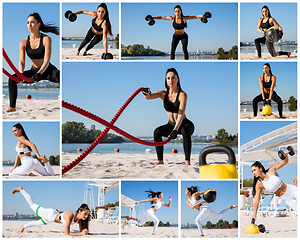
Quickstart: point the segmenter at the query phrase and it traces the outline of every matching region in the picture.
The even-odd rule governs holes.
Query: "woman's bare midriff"
[[[95,33],[97,35],[103,35],[103,31],[100,32],[98,31],[92,26],[92,30],[94,34]]]
[[[184,33],[184,29],[175,29],[175,33],[178,35],[183,35]]]
[[[20,161],[23,157],[28,156],[30,157],[31,155],[31,153],[25,153],[20,155],[19,154]]]
[[[274,193],[276,196],[280,197],[285,193],[287,188],[287,184],[283,183],[279,189]]]
[[[270,88],[264,88],[264,92],[266,93],[270,93]]]
[[[178,113],[167,112],[169,120],[174,123],[176,123],[178,117]],[[187,116],[183,115],[183,119],[185,119],[185,117]]]
[[[157,209],[153,207],[151,207],[155,213],[157,210]]]
[[[31,62],[32,62],[32,66],[36,68],[41,68],[42,64],[43,66],[44,60],[45,59],[32,59]]]

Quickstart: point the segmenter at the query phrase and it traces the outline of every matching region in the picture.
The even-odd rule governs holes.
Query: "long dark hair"
[[[104,20],[106,20],[106,21],[108,32],[111,36],[113,35],[111,29],[111,24],[109,18],[109,14],[107,6],[105,3],[101,3],[97,8],[97,10],[101,7],[105,9],[106,12],[104,16]]]
[[[176,8],[180,9],[181,13],[181,20],[183,23],[183,17],[184,17],[182,9],[180,5],[176,5],[174,8],[175,11]],[[187,22],[185,22],[184,25],[185,28],[187,28]],[[176,16],[175,17],[176,19]]]
[[[23,127],[20,123],[18,123],[12,126],[20,130],[22,130],[22,135],[26,140],[30,141]],[[27,147],[31,152],[32,150],[28,145]]]
[[[88,231],[88,226],[90,215],[88,218],[84,220],[80,219],[79,222],[80,226],[81,224],[82,229],[87,229]],[[90,211],[90,210],[87,204],[83,203],[77,210],[76,212],[78,213],[79,212],[87,210]]]
[[[251,169],[254,166],[258,168],[261,168],[263,173],[267,173],[269,169],[266,170],[262,164],[261,162],[257,161],[256,161],[251,165]],[[257,182],[259,179],[259,177],[255,177],[254,175],[253,183],[252,192],[252,196],[254,197],[256,193],[256,189],[255,189]]]
[[[271,70],[271,67],[269,63],[266,63],[262,66],[266,66],[265,65],[270,68],[270,75],[273,76],[273,74]]]
[[[268,10],[269,13],[268,16],[270,19],[272,17],[269,9],[267,5],[265,5],[261,8],[264,9],[264,8]]]
[[[148,198],[160,197],[158,196],[161,195],[162,192],[159,191],[155,192],[150,189],[148,190],[144,191],[148,193],[147,196],[148,194]],[[153,201],[151,201],[151,204],[153,204]]]
[[[192,195],[200,190],[197,190],[200,188],[197,186],[192,186],[186,189],[192,194],[190,195]],[[201,196],[199,195],[197,200],[200,200],[201,198]]]
[[[179,90],[182,90],[180,83],[180,80],[179,75],[176,69],[174,68],[169,68],[168,70],[167,68],[166,74],[167,76],[167,73],[172,72],[178,77],[178,81],[177,86]],[[168,90],[169,86],[167,84],[167,80],[165,76],[165,86]]]
[[[55,23],[49,22],[45,24],[43,22],[40,16],[37,12],[35,12],[31,14],[27,17],[29,18],[30,16],[34,17],[37,21],[38,23],[42,23],[41,24],[39,28],[39,30],[46,33],[49,32],[53,33],[57,35],[59,35],[59,29],[58,27],[53,24]]]

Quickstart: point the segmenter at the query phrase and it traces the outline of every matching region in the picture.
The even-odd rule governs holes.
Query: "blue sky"
[[[240,126],[240,146],[241,146],[259,137],[276,130],[294,123],[295,122],[285,121],[254,121],[256,122],[248,121],[241,121]],[[296,168],[294,164],[283,167],[282,169],[281,169],[277,171],[282,181],[289,184],[293,184],[293,180],[294,178],[297,174],[297,166]],[[249,166],[244,166],[244,175],[243,179],[246,179],[253,178],[253,175]]]
[[[182,89],[187,93],[188,97],[186,115],[195,125],[195,130],[194,134],[216,134],[219,129],[224,128],[231,134],[237,134],[237,112],[238,108],[237,91],[237,63],[170,63],[166,62],[162,63],[144,62],[135,63],[129,62],[123,62],[121,63],[63,63],[63,100],[71,103],[91,112],[108,121],[110,121],[122,105],[131,95],[135,91],[141,87],[149,87],[152,92],[164,89],[165,74],[167,69],[171,67],[175,67],[179,74]],[[115,125],[135,136],[148,136],[152,135],[155,128],[163,124],[167,123],[168,119],[166,112],[163,107],[163,102],[159,99],[147,101],[141,92],[127,108],[117,121]],[[86,127],[90,128],[91,124],[95,124],[97,129],[104,130],[103,126],[78,114],[63,108],[63,117],[62,122],[71,121],[84,122]]]
[[[283,40],[297,40],[297,3],[240,3],[240,41],[243,42],[249,42],[247,41],[253,42],[257,37],[262,37],[262,33],[258,32],[257,29],[258,21],[262,16],[261,10],[264,5],[267,5],[270,11],[271,15],[279,24],[282,28],[284,33]]]
[[[13,189],[22,186],[29,193],[36,203],[46,208],[50,208],[57,209],[60,211],[76,211],[83,202],[84,198],[85,187],[86,181],[3,181],[3,214],[14,214],[17,212],[20,214],[33,214],[33,212],[22,195],[18,193],[14,194],[11,193]],[[105,204],[110,203],[114,203],[119,200],[119,189],[115,188],[105,194]],[[98,188],[93,186],[92,185],[94,200],[94,204],[96,208],[97,205],[97,200]]]
[[[174,16],[174,7],[178,4],[182,7],[183,14],[191,16],[202,15],[207,11],[212,12],[212,18],[210,18],[207,24],[203,24],[200,19],[190,20],[187,21],[188,26],[185,30],[189,37],[188,50],[194,52],[198,50],[207,51],[217,51],[219,47],[223,47],[226,50],[230,50],[233,46],[238,44],[238,3],[122,3],[122,38],[121,42],[125,45],[142,44],[146,47],[149,46],[154,49],[169,52],[172,38],[174,31],[171,20],[154,20],[157,22],[151,28],[145,20],[145,16],[149,14],[153,16]],[[182,52],[181,42],[177,48],[177,51]]]
[[[169,196],[171,196],[172,200],[170,208],[167,208],[163,206],[157,211],[155,213],[159,220],[165,223],[169,222],[172,224],[178,224],[178,181],[121,181],[121,194],[122,194],[136,201],[139,201],[148,199],[145,191],[150,189],[156,192],[159,191],[163,192],[164,196],[162,201],[167,204],[169,203]],[[121,216],[130,216],[130,211],[126,208],[121,206]],[[151,202],[146,202],[148,203],[143,203],[145,212],[151,207]],[[140,206],[135,207],[136,213],[136,217],[140,220],[139,216]]]
[[[22,125],[30,141],[35,144],[40,154],[45,154],[48,159],[50,155],[56,156],[60,154],[60,126],[59,122],[20,122]],[[3,160],[15,160],[17,154],[15,150],[18,141],[17,137],[14,136],[12,132],[12,126],[19,122],[3,122]],[[34,153],[31,154],[34,155]]]
[[[40,15],[44,23],[53,22],[56,26],[60,27],[60,13],[59,15],[60,8],[59,3],[3,3],[3,46],[6,52],[13,63],[18,69],[19,53],[19,42],[31,33],[28,31],[26,22],[29,15],[34,12],[38,12]],[[52,33],[46,33],[52,40],[52,46],[51,63],[59,69],[60,67],[60,60],[59,62],[60,54],[59,50],[60,42],[60,36]],[[30,59],[26,55],[25,66],[25,70],[32,68]],[[14,73],[3,59],[3,66],[10,74]],[[7,79],[6,75],[4,78]]]
[[[63,15],[62,20],[62,37],[85,37],[86,33],[87,33],[91,26],[92,20],[92,16],[88,15],[80,14],[82,15],[77,15],[77,19],[75,22],[71,22],[63,16],[67,10],[71,10],[73,12],[80,10],[97,11],[97,8],[101,2],[96,2],[94,3],[62,3],[62,11]],[[106,3],[108,8],[110,21],[112,26],[112,32],[115,37],[119,32],[119,3]]]
[[[212,189],[216,190],[217,194],[216,200],[212,203],[208,203],[204,204],[210,207],[214,211],[218,213],[224,209],[228,208],[230,204],[231,205],[238,205],[238,186],[237,181],[181,181],[181,223],[184,224],[188,223],[195,224],[195,219],[199,213],[196,209],[192,209],[186,204],[187,196],[185,196],[185,192],[186,188],[193,186],[197,186],[200,188],[199,191],[204,191],[208,189]],[[231,223],[234,220],[238,220],[238,208],[235,208],[226,213],[222,218],[224,221],[226,220]],[[215,224],[220,220],[218,219],[207,217],[200,223],[205,225],[208,220]]]
[[[268,64],[270,64],[273,75],[276,76],[276,85],[274,89],[279,96],[283,99],[289,99],[290,96],[294,96],[297,100],[297,62],[272,62]],[[259,84],[258,78],[263,75],[263,62],[258,63],[248,62],[240,62],[240,101],[252,101],[254,97],[255,97],[261,93],[261,90]]]

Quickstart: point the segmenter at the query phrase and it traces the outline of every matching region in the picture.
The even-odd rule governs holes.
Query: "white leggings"
[[[38,210],[38,215],[42,218],[45,223],[50,223],[55,221],[55,216],[60,213],[53,209],[40,207]],[[40,206],[35,203],[34,202],[31,196],[24,190],[24,189],[20,192],[28,203],[32,210],[36,213],[36,209]],[[44,224],[41,220],[30,222],[24,225],[24,228],[34,227],[35,226],[44,225]]]
[[[49,162],[45,163],[45,167],[43,167],[41,163],[36,159],[31,156],[24,156],[21,160],[22,165],[16,168],[10,173],[9,172],[9,176],[19,177],[22,176],[28,176],[30,172],[34,170],[44,176],[55,176],[55,174]]]
[[[227,212],[231,209],[229,208],[227,208],[223,210],[219,213],[217,213],[213,211],[207,206],[201,206],[199,212],[200,210],[200,212],[197,217],[196,216],[195,222],[200,232],[200,235],[204,235],[203,232],[202,226],[200,221],[204,219],[205,217],[220,218]]]
[[[154,212],[153,208],[148,209],[144,214],[143,217],[139,222],[134,220],[130,220],[129,219],[128,224],[135,224],[141,226],[146,223],[147,220],[150,219],[153,221],[154,221],[153,233],[156,233],[157,228],[159,223],[159,219],[154,215]]]
[[[286,191],[280,198],[297,213],[297,187],[293,185],[287,184],[287,187]]]

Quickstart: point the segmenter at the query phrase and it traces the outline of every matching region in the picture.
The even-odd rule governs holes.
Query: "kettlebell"
[[[270,105],[265,105],[264,107],[263,105],[262,114],[266,116],[270,116],[272,112],[272,109]]]
[[[259,229],[255,224],[255,220],[254,217],[251,221],[251,224],[247,226],[246,230],[246,234],[257,234],[259,233]]]
[[[235,154],[231,148],[227,146],[221,145],[216,145],[214,146],[209,146],[205,148],[200,152],[199,159],[199,179],[227,179],[238,178],[238,176],[236,164],[236,159]],[[228,158],[228,160],[227,164],[216,164],[208,165],[206,161],[206,156],[211,153],[215,153],[216,152],[222,152],[227,154]]]

